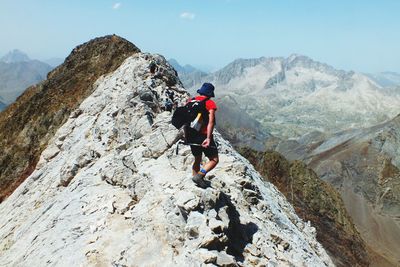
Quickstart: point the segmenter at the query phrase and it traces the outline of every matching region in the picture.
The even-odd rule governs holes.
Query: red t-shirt
[[[206,108],[206,110],[210,111],[211,110],[217,110],[217,106],[215,102],[213,100],[209,99],[205,102]],[[207,135],[207,125],[202,125],[201,129],[200,130],[201,133]],[[195,97],[195,100],[199,100],[199,101],[203,100],[208,97],[206,96],[200,95]]]

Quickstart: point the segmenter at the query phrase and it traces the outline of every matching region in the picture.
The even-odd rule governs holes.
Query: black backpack
[[[208,124],[208,112],[207,112],[205,103],[210,98],[206,98],[202,100],[197,100],[193,97],[185,106],[179,107],[175,110],[173,114],[171,123],[178,129],[180,129],[183,125],[188,124],[195,120],[198,114],[198,113],[202,113],[206,124],[207,122]]]

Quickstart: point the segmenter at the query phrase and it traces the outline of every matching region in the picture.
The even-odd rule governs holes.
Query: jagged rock
[[[247,149],[241,149],[241,153],[252,162],[260,173],[264,175],[266,180],[273,182],[294,206],[304,220],[309,221],[317,228],[317,230],[308,223],[305,226],[303,222],[298,222],[298,228],[317,238],[326,248],[338,266],[346,266],[358,264],[365,266],[369,264],[369,260],[365,245],[353,223],[346,211],[343,202],[337,192],[328,184],[319,179],[317,175],[303,163],[296,161],[291,163],[277,152],[258,152]],[[271,235],[273,243],[280,251],[291,250],[290,242],[282,239],[279,235],[273,234]],[[243,180],[239,183],[246,188],[254,188],[249,181]]]
[[[196,209],[199,205],[199,200],[197,196],[194,193],[186,191],[182,191],[178,193],[176,203],[179,206],[177,207],[182,207],[185,211],[189,212]]]
[[[154,97],[152,93],[149,91],[143,91],[145,92],[141,92],[140,95],[140,99],[143,101],[147,101],[152,102]]]
[[[235,260],[234,257],[223,252],[220,252],[219,254],[218,252],[216,264],[219,266],[224,267],[237,267],[238,265]]]
[[[62,64],[48,74],[48,79],[41,83],[29,88],[6,110],[0,114],[0,202],[4,199],[30,175],[34,169],[42,152],[59,127],[64,124],[74,110],[79,107],[80,103],[90,95],[96,88],[96,81],[101,81],[101,76],[116,70],[127,57],[140,51],[135,45],[120,37],[112,35],[92,40],[75,48]],[[92,114],[97,114],[107,103],[99,100],[92,108]],[[77,118],[83,111],[78,109],[72,114],[72,118]],[[47,151],[48,156],[54,156],[55,151]],[[66,135],[59,135],[61,142]]]
[[[199,236],[201,226],[206,227],[206,217],[202,214],[198,212],[194,211],[196,212],[191,212],[187,220],[186,230],[189,235],[190,236],[196,238]]]
[[[46,153],[42,153],[42,157],[47,161],[48,161],[55,157],[60,151],[60,149],[56,146],[52,146],[47,149],[46,148]]]
[[[220,144],[220,163],[210,174],[211,186],[205,190],[197,187],[191,180],[191,164],[193,159],[188,146],[182,146],[176,155],[176,140],[177,130],[169,126],[170,114],[161,111],[162,100],[154,98],[152,108],[131,92],[144,88],[163,96],[172,80],[172,76],[164,78],[163,75],[173,75],[174,71],[161,56],[138,53],[128,58],[114,71],[98,79],[94,91],[79,106],[81,114],[66,121],[51,140],[48,148],[59,147],[60,152],[48,161],[42,156],[35,171],[10,197],[0,204],[0,262],[13,266],[73,265],[92,266],[196,266],[203,264],[226,266],[249,266],[257,261],[261,265],[271,261],[278,264],[318,266],[333,266],[329,257],[306,225],[302,230],[296,226],[301,222],[290,205],[274,186],[265,182],[249,163],[234,150],[218,133],[214,133]],[[290,250],[274,250],[270,233],[280,233],[280,237],[290,243]],[[237,181],[245,179],[258,199],[258,205],[251,205],[245,198],[245,190]],[[162,75],[156,77],[149,74],[148,66],[152,60],[163,66]],[[175,92],[178,103],[184,103],[188,95],[177,82]],[[261,251],[255,256],[254,249],[246,250],[246,246],[255,246]],[[128,97],[134,97],[137,105],[131,105]],[[63,176],[64,186],[59,186],[61,172]],[[148,115],[152,117],[152,124],[148,120]]]
[[[216,218],[211,217],[208,224],[210,228],[213,232],[217,234],[221,233],[228,228],[228,224],[227,226],[223,221],[215,219]]]
[[[201,260],[205,263],[207,264],[211,263],[215,264],[217,260],[218,252],[214,251],[211,251],[207,249],[198,249],[195,253],[196,256],[195,257],[200,259]]]

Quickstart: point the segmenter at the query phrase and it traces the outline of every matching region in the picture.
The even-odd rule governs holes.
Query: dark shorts
[[[190,145],[193,156],[201,156],[203,152],[204,153],[206,157],[211,158],[218,155],[218,150],[215,142],[213,138],[212,137],[209,148],[205,148],[201,146],[198,146]],[[206,138],[207,136],[198,132],[192,128],[188,128],[187,131],[187,142],[201,145]]]

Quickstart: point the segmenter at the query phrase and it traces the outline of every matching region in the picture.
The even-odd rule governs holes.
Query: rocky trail
[[[58,130],[43,152],[33,173],[0,206],[0,266],[334,266],[321,245],[316,240],[315,229],[300,219],[285,198],[272,184],[265,182],[248,161],[241,156],[217,133],[217,139],[220,144],[220,164],[209,175],[211,187],[204,189],[199,188],[190,180],[192,157],[189,147],[181,145],[177,156],[176,143],[179,139],[178,131],[170,124],[171,114],[162,110],[166,88],[173,90],[177,99],[181,104],[187,97],[187,93],[181,85],[174,71],[162,56],[143,53],[138,53],[128,58],[116,71],[97,79],[94,90],[70,116],[66,123]],[[147,68],[153,60],[159,65],[159,75],[155,78]]]

